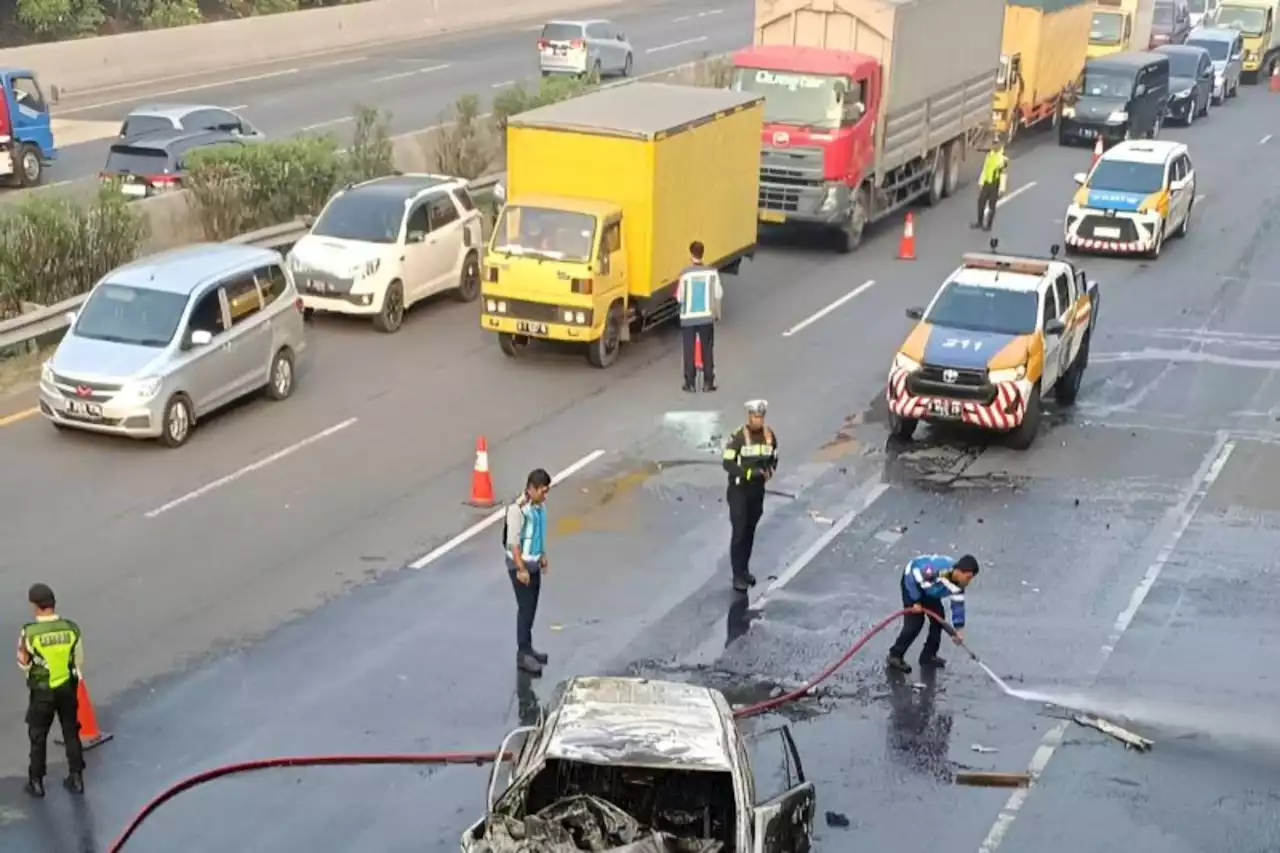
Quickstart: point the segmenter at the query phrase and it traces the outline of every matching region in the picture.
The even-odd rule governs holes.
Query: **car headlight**
[[[988,378],[990,382],[995,384],[1018,381],[1024,379],[1027,373],[1026,365],[1020,365],[1014,368],[991,370],[988,373]]]
[[[1112,123],[1119,123],[1128,121],[1129,117],[1128,111],[1119,110],[1111,112],[1107,120]]]
[[[1183,99],[1187,98],[1191,96],[1193,90],[1189,88],[1176,94],[1175,97],[1178,99]]]
[[[159,393],[162,383],[162,379],[158,377],[150,377],[125,383],[121,388],[120,396],[133,398],[139,400],[148,400],[155,397]]]
[[[485,306],[487,313],[494,313],[503,314],[507,312],[507,304],[505,301],[489,299],[487,300]]]
[[[49,361],[42,363],[40,383],[47,385],[55,385],[54,372]]]
[[[835,208],[838,201],[838,189],[835,187],[827,187],[820,206],[820,211],[826,212]]]
[[[1062,117],[1069,118],[1074,118],[1076,114],[1075,106],[1066,105],[1062,107],[1061,113]]]
[[[908,357],[901,353],[895,355],[894,366],[897,369],[909,372],[914,372],[920,369],[920,363]]]

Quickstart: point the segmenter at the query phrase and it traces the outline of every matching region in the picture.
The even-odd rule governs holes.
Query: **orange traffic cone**
[[[77,694],[77,717],[79,725],[81,743],[84,750],[88,750],[107,742],[113,739],[113,735],[102,731],[99,727],[87,688],[85,680],[81,678],[78,683]],[[55,738],[55,744],[64,745],[63,740]]]
[[[913,217],[912,213],[908,212],[905,217],[903,232],[900,241],[897,258],[901,260],[912,260],[916,259]]]
[[[470,499],[466,502],[473,507],[486,508],[492,507],[496,504],[491,474],[489,469],[486,439],[481,435],[477,440],[475,461],[473,472]]]
[[[1273,93],[1280,92],[1280,62],[1273,65],[1271,77],[1269,79],[1269,91]]]
[[[703,370],[703,354],[700,334],[695,336],[694,361],[695,370]]]
[[[1104,154],[1104,147],[1102,138],[1098,137],[1093,150],[1091,165],[1091,169]]]

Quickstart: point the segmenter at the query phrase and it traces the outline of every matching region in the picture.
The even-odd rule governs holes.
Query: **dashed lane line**
[[[782,337],[790,337],[806,328],[852,300],[875,285],[875,280],[868,280],[794,325],[782,333]]]

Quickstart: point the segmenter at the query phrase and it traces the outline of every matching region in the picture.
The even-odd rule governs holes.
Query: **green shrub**
[[[465,95],[458,98],[453,107],[453,116],[441,115],[442,122],[436,135],[435,148],[436,170],[444,174],[470,179],[483,175],[492,161],[494,152],[493,137],[480,112],[480,101],[476,95]]]
[[[714,57],[705,55],[701,64],[696,67],[694,85],[702,87],[715,88],[728,88],[732,81],[733,66],[731,57],[724,56]]]
[[[586,93],[599,84],[599,78],[593,73],[585,77],[555,75],[541,78],[536,89],[530,91],[522,82],[500,90],[493,98],[491,118],[496,132],[504,136],[509,117],[543,106],[576,97]]]
[[[390,115],[367,106],[361,105],[356,108],[353,142],[346,154],[347,181],[358,182],[390,174],[395,171],[393,146],[390,134]]]
[[[65,198],[32,196],[19,202],[9,211],[0,214],[0,315],[11,315],[20,312],[22,302],[50,305],[85,292],[108,271],[134,258],[148,234],[149,222],[136,206],[131,206],[114,185],[105,185],[88,205]]]

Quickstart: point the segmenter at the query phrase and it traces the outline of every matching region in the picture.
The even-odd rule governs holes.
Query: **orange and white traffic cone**
[[[914,222],[912,213],[908,212],[905,217],[903,232],[900,240],[897,258],[901,260],[916,260],[915,247]]]
[[[476,450],[476,456],[473,470],[470,499],[466,503],[473,507],[484,508],[490,508],[496,505],[493,484],[488,461],[487,443],[485,437],[481,436],[477,439]]]
[[[1091,168],[1100,160],[1104,153],[1104,144],[1101,136],[1099,136],[1095,144],[1092,155]]]
[[[1273,64],[1272,71],[1269,81],[1269,91],[1273,93],[1280,93],[1280,62]]]
[[[703,352],[700,334],[695,336],[694,361],[695,370],[700,371],[704,368],[703,358]]]
[[[95,712],[87,688],[85,680],[81,678],[78,683],[77,692],[77,715],[81,743],[84,750],[89,750],[113,739],[113,735],[102,731],[98,724]],[[63,740],[55,738],[55,744],[64,745]]]

